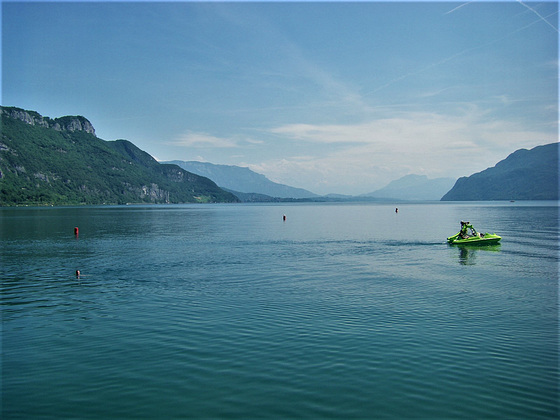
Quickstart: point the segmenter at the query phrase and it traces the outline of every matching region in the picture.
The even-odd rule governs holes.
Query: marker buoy
[[[74,227],[74,234],[77,236],[79,233],[79,229],[78,227]]]
[[[283,215],[283,221],[286,221],[286,215]]]

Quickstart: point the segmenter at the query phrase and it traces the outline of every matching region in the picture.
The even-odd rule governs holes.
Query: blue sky
[[[46,116],[82,115],[90,120],[103,140],[127,139],[160,160],[196,160],[249,167],[275,181],[320,193],[368,193],[406,174],[423,174],[431,178],[467,176],[493,165],[513,151],[558,141],[558,2],[550,2],[258,2],[2,2],[2,105],[34,110]]]

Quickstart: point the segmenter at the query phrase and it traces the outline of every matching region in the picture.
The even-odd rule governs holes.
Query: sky
[[[159,160],[192,160],[248,167],[272,180],[319,194],[340,193],[357,195],[372,192],[407,174],[425,175],[431,178],[468,176],[492,166],[516,150],[558,141],[558,2],[484,1],[460,2],[335,2],[96,2],[29,2],[2,0],[2,105],[24,108],[52,118],[79,114],[90,120],[102,140],[127,139]]]

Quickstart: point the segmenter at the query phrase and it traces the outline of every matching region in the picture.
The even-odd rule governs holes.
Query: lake
[[[400,418],[559,418],[559,343],[558,326],[559,210],[557,202],[388,203],[386,204],[241,204],[27,208],[0,208],[2,299],[2,418],[295,418],[299,419]],[[446,244],[446,237],[458,232],[460,220],[470,221],[479,231],[499,234],[503,239],[499,246],[461,248]]]

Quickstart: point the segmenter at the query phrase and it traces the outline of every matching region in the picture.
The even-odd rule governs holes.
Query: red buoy
[[[75,227],[74,229],[74,233],[77,237],[79,233],[79,228],[77,227]]]

